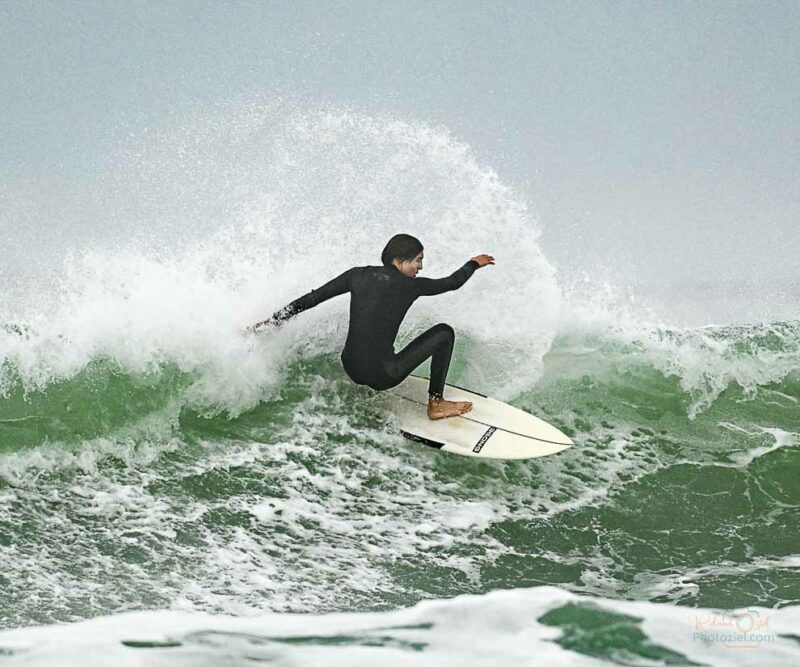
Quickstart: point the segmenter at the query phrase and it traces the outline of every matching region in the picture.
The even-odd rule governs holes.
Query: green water
[[[0,403],[0,618],[4,627],[87,618],[102,613],[174,606],[229,613],[266,608],[281,611],[382,610],[408,606],[422,599],[545,585],[602,597],[720,608],[795,605],[800,597],[797,555],[800,551],[800,453],[798,449],[800,378],[795,371],[753,389],[732,381],[691,418],[692,408],[703,397],[626,346],[575,349],[573,340],[559,339],[545,358],[543,377],[510,402],[553,423],[573,438],[577,446],[557,456],[527,461],[489,462],[448,455],[402,439],[394,432],[380,395],[348,382],[334,353],[303,358],[288,366],[277,390],[241,413],[190,404],[186,397],[198,375],[168,364],[151,373],[131,374],[107,358],[97,358],[75,375],[33,390],[7,373],[7,392]],[[773,344],[767,338],[738,347],[735,354],[750,355]]]

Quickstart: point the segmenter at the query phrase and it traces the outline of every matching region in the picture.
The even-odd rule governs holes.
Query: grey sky
[[[776,276],[797,278],[800,243],[800,2],[355,2],[283,3],[249,2],[188,3],[9,2],[0,2],[0,161],[0,193],[26,184],[88,178],[97,155],[109,153],[131,132],[197,104],[260,94],[287,94],[310,103],[331,102],[446,126],[527,200],[542,226],[544,251],[562,273],[598,266],[642,282],[692,278],[727,282]],[[6,217],[4,235],[15,236]]]

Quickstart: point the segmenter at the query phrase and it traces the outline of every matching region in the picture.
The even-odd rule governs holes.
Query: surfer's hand
[[[282,322],[278,320],[274,319],[274,317],[270,317],[269,319],[262,321],[252,325],[245,330],[245,335],[252,335],[256,334],[265,329],[269,327],[277,328],[281,326]]]
[[[471,258],[471,261],[474,261],[479,264],[478,268],[481,268],[490,264],[494,265],[495,263],[494,257],[486,254],[482,254]]]

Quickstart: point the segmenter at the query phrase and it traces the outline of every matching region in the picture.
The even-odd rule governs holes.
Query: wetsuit
[[[429,394],[441,398],[454,344],[454,331],[448,324],[439,324],[426,331],[395,355],[394,343],[400,324],[411,305],[420,296],[436,295],[457,289],[465,283],[480,265],[471,259],[449,276],[441,279],[409,278],[393,266],[368,266],[352,268],[320,287],[299,298],[272,315],[268,322],[275,323],[283,321],[328,299],[346,292],[351,293],[349,326],[347,338],[341,357],[344,370],[354,382],[380,390],[396,386],[427,358],[432,357]]]

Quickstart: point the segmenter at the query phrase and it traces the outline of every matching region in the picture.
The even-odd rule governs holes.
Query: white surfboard
[[[392,411],[398,419],[401,433],[410,439],[444,451],[466,456],[495,459],[525,459],[555,454],[573,445],[572,440],[552,425],[520,409],[481,394],[448,384],[444,393],[446,400],[473,402],[473,410],[462,415],[431,421],[426,414],[429,382],[427,378],[412,375],[399,385],[384,392],[389,399]]]

